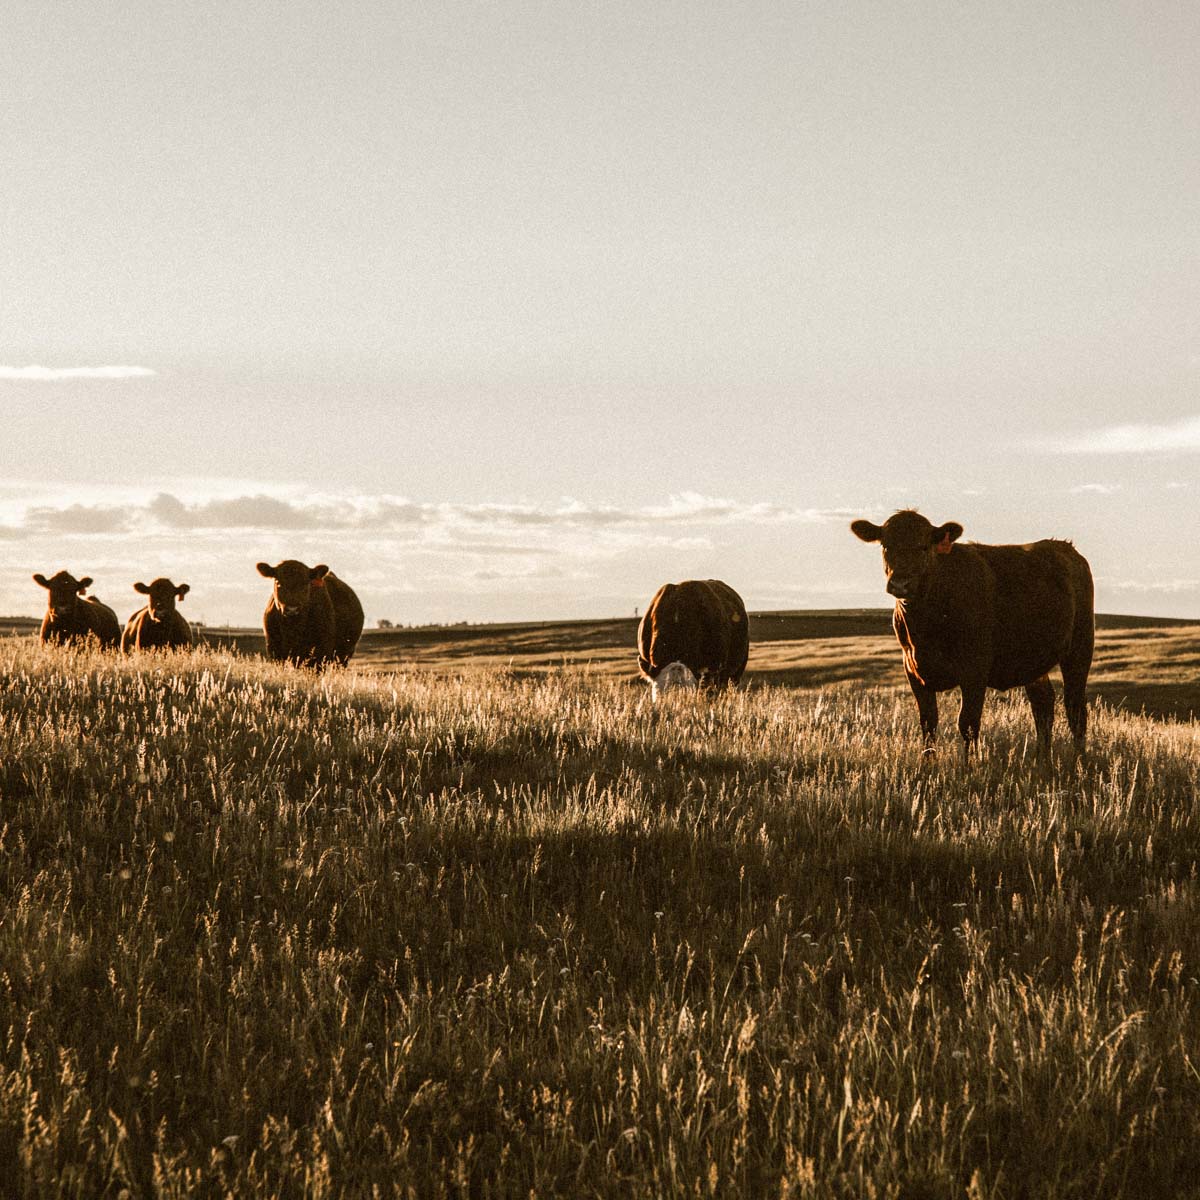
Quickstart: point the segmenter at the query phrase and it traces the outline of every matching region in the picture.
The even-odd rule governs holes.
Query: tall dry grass
[[[758,691],[651,709],[643,693],[580,673],[534,681],[466,671],[461,678],[318,676],[215,653],[128,660],[0,642],[0,1178],[13,1196],[414,1195],[1085,1197],[1186,1194],[1200,1170],[1199,730],[1094,710],[1091,762],[1080,775],[1037,776],[1025,702],[989,698],[982,760],[964,772],[948,738],[942,763],[923,769],[909,698],[876,690]]]

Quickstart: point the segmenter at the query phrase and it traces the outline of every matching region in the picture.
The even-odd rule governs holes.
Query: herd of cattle
[[[917,704],[926,752],[932,752],[938,728],[938,692],[960,689],[958,726],[966,753],[977,743],[986,688],[1024,687],[1032,709],[1040,758],[1049,759],[1055,699],[1048,671],[1061,668],[1066,715],[1077,755],[1084,752],[1087,726],[1085,687],[1095,644],[1093,583],[1088,563],[1069,542],[1051,539],[1020,545],[959,544],[963,526],[951,521],[937,527],[914,510],[903,510],[880,525],[856,519],[850,528],[861,541],[881,544],[887,592],[896,599],[892,625],[903,654],[904,669]],[[673,687],[710,690],[739,683],[749,656],[749,617],[740,596],[725,582],[691,580],[659,588],[640,622],[637,638],[639,673],[652,684],[654,697]],[[268,658],[312,667],[349,662],[363,629],[363,609],[354,591],[323,564],[311,568],[294,559],[277,564],[257,563],[257,571],[274,582],[263,620]],[[175,606],[190,588],[163,578],[133,586],[148,602],[130,617],[122,632],[112,608],[84,594],[93,580],[60,572],[52,577],[32,576],[50,594],[40,633],[43,641],[63,643],[91,637],[125,652],[192,645],[191,629]]]
[[[268,658],[319,668],[333,661],[345,666],[354,652],[364,624],[363,609],[354,591],[323,564],[311,568],[295,560],[286,560],[274,566],[259,562],[257,572],[273,581],[272,594],[265,609],[263,622]],[[95,638],[105,649],[120,646],[123,652],[169,648],[189,648],[194,642],[189,624],[175,606],[191,590],[187,583],[177,585],[167,578],[132,585],[136,592],[147,597],[147,603],[130,616],[122,632],[115,611],[97,598],[83,595],[93,582],[90,576],[78,580],[63,570],[48,579],[38,572],[32,579],[48,591],[48,605],[39,630],[42,642],[63,644]]]

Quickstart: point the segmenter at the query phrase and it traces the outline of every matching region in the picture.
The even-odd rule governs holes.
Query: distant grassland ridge
[[[12,1196],[507,1196],[1106,1197],[1194,1195],[1200,1164],[1200,725],[1156,722],[1094,702],[1089,761],[1080,774],[1037,775],[1024,696],[992,696],[978,763],[964,770],[954,752],[923,765],[907,692],[859,684],[802,690],[762,684],[707,701],[681,695],[654,709],[645,691],[585,668],[526,674],[459,661],[455,669],[308,673],[220,649],[137,659],[43,647],[28,637],[0,639],[0,1179]]]
[[[365,631],[350,669],[357,671],[404,671],[416,669],[451,675],[480,666],[533,675],[583,667],[594,677],[621,679],[641,687],[636,670],[636,618],[458,625]],[[842,609],[750,613],[751,653],[744,686],[828,687],[840,683],[907,688],[891,625],[891,609]],[[1176,619],[1098,614],[1097,650],[1089,683],[1089,695],[1150,716],[1188,720],[1200,713],[1200,623]],[[201,641],[252,655],[263,653],[262,631],[207,626],[194,630]],[[0,633],[27,634],[36,631],[37,622],[27,618],[0,619]]]

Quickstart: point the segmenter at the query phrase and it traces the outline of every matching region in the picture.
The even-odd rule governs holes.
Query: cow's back
[[[736,683],[744,672],[749,652],[748,623],[744,604],[735,590],[721,580],[688,580],[680,583],[663,585],[656,594],[640,623],[638,632],[639,664],[643,674],[652,679],[672,661],[682,662],[698,677],[714,683]]]
[[[145,648],[141,633],[142,627],[148,612],[148,605],[138,610],[129,617],[122,634],[121,641],[121,647],[122,653],[130,654],[133,650]]]
[[[121,639],[121,627],[115,611],[94,597],[84,597],[80,599],[78,611],[86,628],[83,632],[83,637],[89,632],[94,633],[103,647],[113,647],[118,645]]]
[[[364,624],[364,611],[354,590],[330,571],[323,579],[332,604],[336,634],[336,657],[344,666],[352,655],[362,632]]]
[[[168,636],[167,645],[173,648],[190,648],[194,642],[190,624],[179,612],[172,612]]]
[[[967,544],[962,550],[975,552],[986,566],[991,579],[992,663],[988,684],[996,689],[1027,684],[1057,666],[1081,638],[1090,636],[1094,626],[1093,581],[1088,563],[1069,542],[1051,539],[1020,545]]]

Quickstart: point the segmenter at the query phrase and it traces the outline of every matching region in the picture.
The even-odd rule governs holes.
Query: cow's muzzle
[[[887,580],[886,589],[888,594],[901,599],[909,597],[912,593],[912,587],[909,581],[900,579],[893,576]]]

